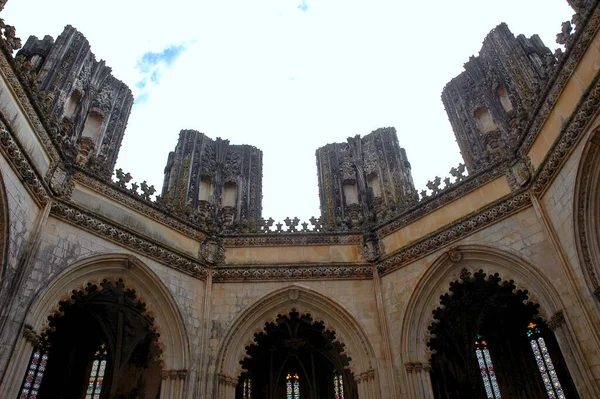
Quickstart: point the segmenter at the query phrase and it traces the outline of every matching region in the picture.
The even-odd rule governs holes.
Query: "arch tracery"
[[[404,365],[399,366],[406,371],[405,377],[408,384],[426,393],[424,397],[433,397],[430,378],[431,367],[430,363],[432,352],[428,345],[431,338],[430,326],[435,324],[434,310],[440,308],[440,300],[448,291],[452,283],[461,280],[461,274],[479,271],[490,276],[499,275],[513,286],[513,292],[527,292],[528,302],[536,304],[537,317],[554,330],[560,347],[565,356],[567,366],[580,392],[594,392],[593,384],[586,373],[587,364],[581,350],[573,337],[568,318],[564,312],[560,296],[550,281],[535,266],[509,251],[482,245],[461,245],[450,249],[437,258],[425,272],[417,284],[409,301],[403,321],[400,348]],[[415,365],[425,372],[420,374],[414,373]]]
[[[270,293],[245,310],[241,315],[230,327],[222,342],[217,358],[216,371],[218,377],[215,381],[218,385],[216,398],[226,398],[233,397],[233,390],[243,370],[240,363],[246,355],[246,347],[253,345],[255,334],[260,334],[264,329],[266,323],[274,323],[278,314],[289,314],[294,308],[303,313],[310,313],[315,321],[323,324],[329,330],[336,332],[336,340],[344,344],[344,353],[352,360],[348,366],[358,384],[359,397],[369,397],[379,390],[378,386],[375,382],[377,375],[374,365],[375,354],[364,330],[349,312],[341,305],[329,298],[317,292],[300,285],[292,285]],[[367,395],[367,391],[373,392]]]
[[[151,334],[157,338],[161,353],[159,374],[163,379],[160,390],[161,398],[166,397],[180,398],[184,391],[181,387],[187,383],[185,378],[190,367],[189,343],[182,318],[178,308],[169,291],[149,267],[134,256],[125,254],[108,254],[84,259],[69,267],[61,273],[49,279],[51,284],[40,288],[35,300],[29,307],[24,323],[26,328],[24,336],[29,338],[37,333],[53,332],[55,323],[65,314],[65,310],[80,298],[86,296],[86,290],[95,290],[102,285],[116,287],[119,281],[127,287],[128,295],[136,298],[130,307],[142,306],[140,316],[151,330]],[[18,344],[15,353],[7,371],[7,381],[14,381],[0,389],[0,395],[15,396],[31,353],[31,340],[22,339]],[[169,378],[174,375],[178,378]]]

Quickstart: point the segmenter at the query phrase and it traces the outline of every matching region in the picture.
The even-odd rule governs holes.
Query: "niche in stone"
[[[358,190],[357,186],[356,181],[352,180],[346,180],[343,184],[343,191],[346,204],[346,205],[357,204],[358,204]]]
[[[76,108],[80,101],[82,97],[82,95],[80,91],[76,89],[75,89],[66,103],[64,108],[64,112],[63,116],[70,118],[72,118],[74,115]]]
[[[481,398],[494,399],[498,398],[535,399],[559,398],[558,388],[567,399],[579,398],[577,394],[554,334],[538,316],[538,305],[530,303],[527,291],[517,290],[512,281],[502,281],[497,274],[488,276],[481,270],[473,274],[464,269],[459,280],[450,284],[450,292],[441,297],[440,306],[433,313],[435,321],[429,328],[432,337],[428,344],[433,353],[431,360],[431,376],[434,395],[436,399]],[[545,348],[548,359],[539,363],[541,346]],[[549,377],[549,368],[554,368],[555,381]]]
[[[51,329],[43,336],[43,347],[36,348],[32,357],[32,365],[38,352],[40,360],[45,355],[43,374],[40,379],[38,399],[73,398],[158,398],[161,381],[160,349],[157,342],[159,337],[153,326],[153,319],[146,313],[145,304],[139,301],[134,290],[126,289],[122,280],[114,282],[105,280],[99,284],[88,284],[85,289],[72,292],[70,299],[59,303],[59,312],[48,317]],[[28,389],[26,376],[21,391],[21,396]],[[25,398],[36,397],[28,393]]]
[[[237,186],[235,182],[228,182],[223,185],[221,207],[235,207],[237,199]]]
[[[213,188],[211,180],[209,176],[203,176],[200,181],[199,190],[198,200],[203,201],[212,202],[213,190]]]
[[[236,399],[249,399],[247,383],[251,382],[251,398],[277,399],[300,398],[304,399],[335,398],[357,399],[357,393],[352,372],[348,368],[350,360],[344,353],[344,345],[336,340],[335,332],[326,329],[323,323],[314,321],[310,314],[301,314],[294,309],[288,314],[278,316],[274,322],[265,323],[264,331],[255,335],[254,343],[246,348],[246,357],[240,362],[244,370],[239,380],[236,392]]]
[[[373,197],[379,197],[382,195],[381,184],[379,178],[376,173],[370,173],[368,177],[368,186],[372,189]]]
[[[509,95],[507,89],[502,85],[498,86],[498,87],[496,92],[501,104],[503,108],[506,112],[510,112],[514,109],[509,97]]]
[[[101,137],[102,131],[102,127],[104,118],[100,113],[92,111],[87,117],[82,134],[82,137],[87,137],[91,139],[97,146]]]
[[[486,134],[486,133],[494,131],[498,129],[487,107],[481,107],[476,110],[474,114],[475,121],[478,128],[482,134]]]

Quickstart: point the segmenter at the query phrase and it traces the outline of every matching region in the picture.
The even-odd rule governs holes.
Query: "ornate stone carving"
[[[30,325],[25,325],[24,328],[23,333],[23,337],[34,347],[36,347],[40,341],[41,338],[39,334],[36,333]]]
[[[50,199],[46,188],[36,171],[31,165],[21,149],[2,121],[0,121],[0,149],[7,159],[14,167],[15,172],[20,175],[20,178],[36,200],[42,205],[46,205]]]
[[[448,257],[453,263],[457,263],[461,261],[463,257],[463,255],[459,248],[455,247],[451,247],[446,253]]]
[[[298,289],[291,289],[287,292],[289,293],[289,298],[292,300],[296,300],[299,298],[300,292]]]
[[[264,281],[275,280],[280,281],[293,280],[339,279],[337,278],[348,279],[367,279],[372,278],[373,273],[372,266],[368,265],[319,265],[315,266],[289,265],[283,266],[266,266],[262,267],[248,266],[233,266],[219,267],[214,270],[213,281]]]
[[[413,244],[405,247],[394,253],[386,256],[381,264],[381,270],[386,274],[405,264],[413,261],[443,246],[455,241],[480,229],[525,207],[530,205],[531,201],[529,192],[522,192],[489,207],[488,207],[477,214],[463,219],[452,225],[426,238],[419,240]]]
[[[59,197],[66,198],[70,196],[74,187],[74,183],[72,180],[72,176],[73,172],[68,168],[61,164],[57,164],[50,168],[47,174],[46,179],[53,193]]]
[[[549,328],[553,331],[554,331],[562,326],[565,322],[563,311],[562,310],[557,312],[550,318],[550,319],[547,324]]]
[[[225,259],[225,249],[223,244],[223,240],[217,237],[207,237],[200,245],[199,255],[201,259],[202,259],[209,264],[216,265],[224,263]]]
[[[157,243],[151,242],[144,238],[138,236],[121,228],[101,220],[90,214],[78,209],[72,205],[61,202],[57,202],[52,205],[51,212],[54,216],[59,218],[111,241],[115,242],[137,252],[150,257],[168,266],[172,267],[196,278],[204,279],[207,274],[206,268],[192,259],[184,257]]]

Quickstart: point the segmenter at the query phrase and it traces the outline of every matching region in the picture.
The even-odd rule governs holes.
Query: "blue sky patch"
[[[298,6],[299,9],[305,12],[307,11],[309,7],[308,8],[307,0],[301,0],[300,4]]]

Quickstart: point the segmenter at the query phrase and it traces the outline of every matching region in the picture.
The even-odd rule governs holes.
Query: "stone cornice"
[[[529,192],[522,191],[510,197],[485,208],[475,214],[457,221],[453,224],[411,244],[402,248],[394,253],[387,255],[379,262],[379,269],[383,275],[387,274],[426,255],[476,232],[513,214],[531,205],[531,200]]]
[[[4,154],[5,158],[12,166],[14,172],[18,175],[25,186],[32,196],[41,206],[45,206],[50,201],[49,191],[44,183],[42,178],[40,177],[28,158],[26,152],[22,150],[20,144],[16,141],[11,133],[2,121],[3,117],[0,120],[0,151]]]
[[[114,242],[131,250],[153,259],[165,265],[173,268],[199,279],[204,279],[207,274],[207,268],[196,260],[188,256],[178,253],[173,250],[139,235],[120,227],[118,227],[109,222],[78,208],[74,205],[63,202],[56,202],[52,204],[51,215],[108,240]]]
[[[433,196],[421,201],[413,207],[403,213],[397,218],[387,223],[377,231],[379,237],[384,237],[402,228],[420,218],[430,213],[463,196],[489,182],[507,173],[508,169],[508,165],[504,163],[500,163],[473,175],[467,177],[462,181],[457,183],[447,190],[443,190],[440,194]]]
[[[185,235],[196,240],[201,241],[206,237],[206,234],[185,221],[175,217],[160,209],[151,202],[134,195],[129,190],[119,187],[114,183],[105,181],[89,175],[87,172],[80,169],[73,176],[74,181],[101,194],[158,222],[176,230]]]
[[[315,265],[311,266],[301,265],[288,265],[266,266],[228,266],[216,268],[213,272],[213,281],[218,282],[229,281],[261,281],[312,280],[316,279],[320,280],[327,279],[371,279],[373,274],[373,266],[368,264],[358,265],[344,264],[346,265]]]
[[[597,112],[600,105],[600,72],[595,77],[573,113],[564,126],[559,137],[537,171],[534,177],[533,189],[537,196],[543,194],[562,166],[568,157],[567,156],[579,141],[594,114]]]
[[[543,127],[547,119],[563,91],[572,74],[582,58],[600,26],[600,7],[596,6],[592,14],[585,24],[582,30],[578,29],[573,47],[569,48],[563,60],[553,81],[547,86],[547,90],[542,96],[543,100],[536,111],[535,116],[527,128],[526,133],[520,147],[520,151],[523,155],[527,154]]]
[[[224,236],[224,244],[226,248],[240,247],[273,246],[332,245],[362,245],[363,239],[361,235],[349,233],[341,234],[316,232],[312,233],[294,233],[266,234],[264,233],[252,235]]]

